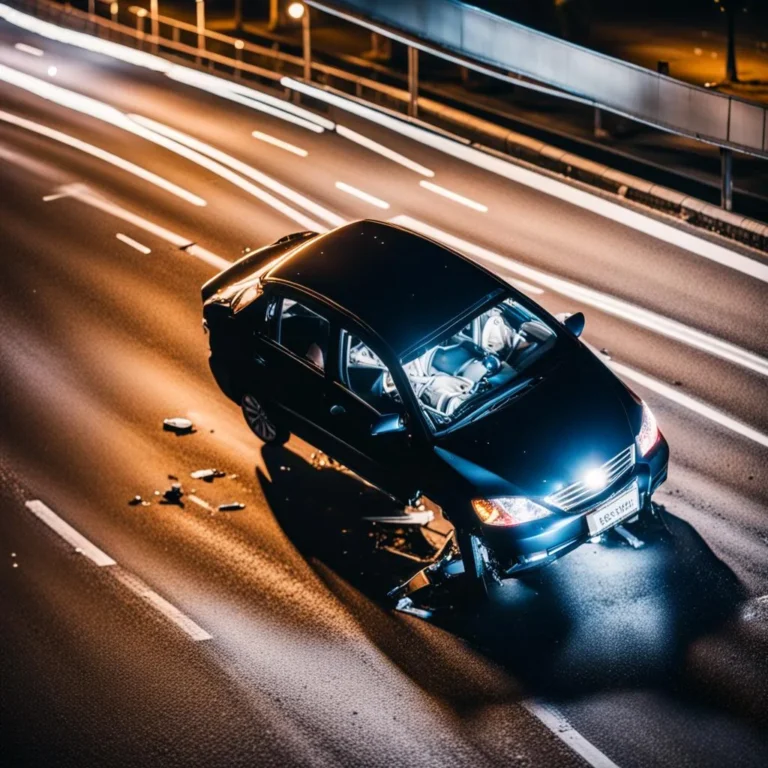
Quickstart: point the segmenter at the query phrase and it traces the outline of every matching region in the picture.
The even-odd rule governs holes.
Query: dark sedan
[[[490,575],[503,578],[546,564],[584,542],[624,523],[655,519],[651,494],[667,477],[668,447],[649,408],[578,340],[585,321],[580,313],[558,320],[521,293],[461,255],[402,228],[375,221],[358,221],[324,234],[300,232],[247,255],[203,286],[204,322],[210,336],[212,372],[224,393],[241,406],[248,425],[264,443],[284,442],[293,431],[405,505],[425,494],[453,524],[467,582],[483,589]]]

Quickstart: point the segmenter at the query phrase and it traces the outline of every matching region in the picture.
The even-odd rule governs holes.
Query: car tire
[[[289,431],[277,423],[269,416],[261,403],[253,395],[247,394],[242,397],[241,407],[245,420],[252,432],[265,444],[276,445],[282,445],[289,439],[290,435]]]
[[[458,536],[458,544],[464,566],[464,580],[467,590],[468,596],[475,599],[484,600],[488,598],[494,579],[482,551],[483,545],[475,534],[461,532]]]

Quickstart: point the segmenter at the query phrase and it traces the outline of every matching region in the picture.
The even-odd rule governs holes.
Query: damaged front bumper
[[[523,572],[542,567],[561,557],[592,538],[587,521],[587,516],[612,498],[618,496],[637,482],[639,497],[639,516],[652,515],[650,500],[656,489],[666,480],[669,452],[667,442],[662,437],[651,454],[635,464],[632,469],[587,505],[579,508],[572,513],[562,513],[514,528],[483,526],[481,537],[497,566],[498,575],[502,577],[513,577]]]

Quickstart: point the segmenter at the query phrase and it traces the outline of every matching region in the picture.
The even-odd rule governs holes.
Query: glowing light
[[[288,102],[237,84],[224,81],[211,75],[186,68],[175,66],[166,73],[168,77],[253,109],[258,110],[317,133],[322,133],[325,129],[332,130],[336,125],[329,120]]]
[[[239,50],[243,50],[245,43],[241,40],[236,40],[234,44],[234,47]]]
[[[584,476],[583,481],[588,488],[596,490],[604,488],[608,481],[608,475],[605,469],[600,467],[589,470]]]
[[[306,10],[304,4],[300,2],[292,2],[288,7],[287,11],[289,16],[293,19],[297,20],[301,19],[304,15]]]
[[[52,40],[76,46],[96,53],[100,53],[122,61],[144,67],[155,71],[166,72],[175,66],[171,63],[157,56],[83,33],[63,28],[19,12],[4,4],[0,4],[0,17],[14,25]],[[113,3],[113,13],[117,13],[117,3]]]
[[[52,77],[56,76],[57,72],[58,71],[56,66],[52,65],[50,66],[49,66],[47,70],[47,74],[51,77]]]
[[[37,57],[41,57],[44,55],[44,51],[38,48],[22,43],[16,43],[14,47],[18,50],[29,54]]]

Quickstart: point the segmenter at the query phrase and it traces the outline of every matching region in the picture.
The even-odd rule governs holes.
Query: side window
[[[353,334],[343,331],[341,350],[342,351],[341,370],[343,382],[351,391],[380,414],[391,413],[403,413],[405,409],[388,368],[370,347]]]
[[[279,329],[274,321],[271,326],[276,329],[276,341],[282,346],[298,357],[309,362],[321,371],[325,369],[329,343],[330,329],[329,321],[313,310],[299,302],[284,297],[282,301],[282,310],[280,314]]]

